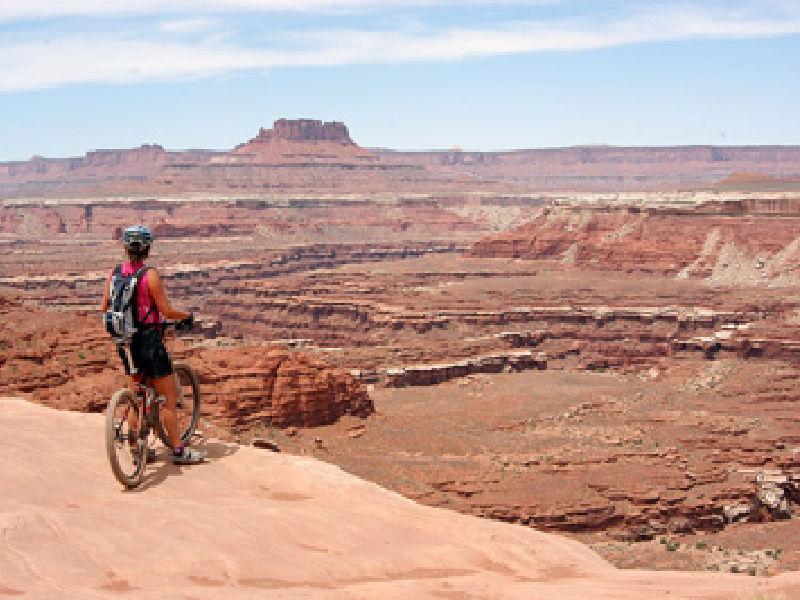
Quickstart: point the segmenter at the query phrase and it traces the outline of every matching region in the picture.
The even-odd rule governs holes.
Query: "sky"
[[[156,142],[170,149],[229,149],[281,117],[344,121],[360,146],[405,149],[461,148],[490,150],[578,145],[800,144],[800,0],[661,1],[603,0],[193,0],[0,0],[0,160],[23,160],[33,156],[79,156],[92,149],[133,147]]]

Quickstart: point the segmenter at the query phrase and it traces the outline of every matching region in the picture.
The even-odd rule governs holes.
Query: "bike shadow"
[[[176,465],[171,462],[171,450],[164,446],[160,446],[156,449],[157,457],[154,462],[150,463],[140,485],[134,489],[126,490],[126,493],[136,493],[145,491],[162,483],[170,477],[182,475],[185,469],[201,469],[208,463],[223,459],[234,454],[239,450],[240,446],[236,444],[231,444],[215,440],[213,441],[197,441],[191,444],[192,448],[206,452],[207,456],[205,462],[192,465]]]

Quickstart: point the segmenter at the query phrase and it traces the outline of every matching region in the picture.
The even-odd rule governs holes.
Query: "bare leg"
[[[159,417],[173,445],[173,449],[178,447],[181,443],[180,434],[178,430],[177,415],[177,405],[178,393],[175,376],[169,375],[154,380],[154,384],[157,394],[165,397],[165,402],[159,407]]]

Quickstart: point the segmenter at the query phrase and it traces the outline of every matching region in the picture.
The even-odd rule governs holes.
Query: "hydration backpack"
[[[126,276],[121,274],[121,266],[117,265],[112,275],[110,285],[109,306],[104,316],[105,328],[117,343],[129,343],[134,333],[138,331],[140,324],[138,317],[137,296],[138,286],[148,267],[142,267],[134,273]]]

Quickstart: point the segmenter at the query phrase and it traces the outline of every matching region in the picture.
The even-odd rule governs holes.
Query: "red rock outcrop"
[[[277,119],[271,129],[261,128],[257,136],[251,139],[248,143],[237,146],[237,150],[245,147],[249,144],[270,143],[277,141],[312,142],[332,142],[347,145],[354,145],[345,123],[335,121],[331,122],[323,122],[319,120],[307,119],[298,119],[294,120],[284,119]]]
[[[478,241],[471,250],[471,256],[481,257],[561,260],[564,265],[601,270],[636,271],[715,280],[724,283],[761,283],[797,278],[800,268],[800,201],[783,201],[772,204],[715,203],[692,210],[657,209],[604,206],[598,207],[574,205],[545,209],[532,221],[516,229]]]
[[[382,239],[417,240],[468,238],[472,241],[482,233],[492,231],[482,215],[488,211],[511,218],[530,202],[527,198],[510,196],[504,199],[508,206],[501,208],[484,208],[481,198],[465,199],[460,208],[453,209],[450,198],[440,202],[436,196],[427,196],[416,202],[409,202],[402,198],[378,199],[344,197],[326,198],[221,199],[80,199],[52,202],[45,200],[7,200],[0,205],[0,232],[27,239],[61,234],[101,236],[106,239],[119,239],[121,228],[130,223],[145,223],[153,229],[158,238],[192,237],[255,236],[257,241],[283,236],[294,236],[293,244],[320,241],[362,242],[367,237]]]
[[[261,425],[282,426],[315,426],[333,423],[345,413],[365,417],[373,411],[372,402],[363,385],[344,370],[332,368],[321,361],[304,354],[257,347],[188,350],[184,344],[178,342],[172,355],[188,360],[198,373],[202,386],[204,414],[220,425],[239,430]],[[101,327],[99,317],[85,314],[39,311],[32,311],[14,299],[6,299],[0,306],[0,321],[4,324],[0,334],[0,394],[28,395],[38,402],[58,408],[86,412],[102,411],[114,390],[127,383],[115,348]]]
[[[253,347],[236,350],[208,350],[196,354],[200,381],[204,391],[204,406],[215,421],[234,431],[250,429],[258,425],[307,427],[331,424],[346,414],[366,417],[373,412],[373,404],[363,385],[347,372],[332,368],[310,356],[278,350],[269,350],[262,347]]]

